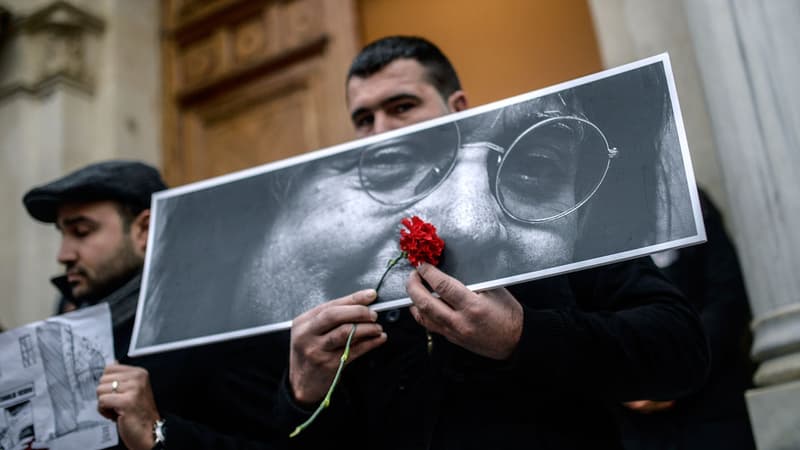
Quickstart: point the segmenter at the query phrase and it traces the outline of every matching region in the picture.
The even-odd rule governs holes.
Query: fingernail
[[[368,289],[365,295],[368,300],[373,300],[377,298],[377,292],[373,289]]]
[[[376,321],[378,317],[378,313],[376,311],[372,310],[370,312],[370,317],[372,321]]]

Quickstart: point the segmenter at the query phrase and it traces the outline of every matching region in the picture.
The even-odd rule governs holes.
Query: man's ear
[[[463,90],[457,90],[450,95],[447,100],[447,105],[451,112],[459,112],[468,109],[468,102],[466,94]]]
[[[145,209],[135,218],[131,225],[131,236],[136,250],[144,254],[146,249],[149,231],[150,209]]]

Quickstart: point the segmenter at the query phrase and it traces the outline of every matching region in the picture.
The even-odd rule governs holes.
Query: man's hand
[[[113,364],[106,367],[96,391],[98,398],[98,411],[105,417],[116,421],[120,437],[126,446],[132,450],[149,450],[154,446],[153,431],[153,425],[160,418],[153,395],[147,370],[139,367]],[[112,389],[115,381],[118,388]]]
[[[348,362],[353,360],[384,343],[387,338],[380,325],[376,323],[377,313],[366,306],[376,299],[378,294],[373,290],[364,290],[320,305],[300,315],[293,320],[291,332],[289,379],[294,397],[299,403],[309,405],[321,401],[329,388],[337,369],[353,324],[358,325],[352,340]]]
[[[638,400],[640,401],[625,402],[623,405],[632,410],[644,414],[650,414],[666,410],[671,408],[675,405],[675,400],[666,401]]]
[[[480,293],[475,293],[466,288],[462,283],[429,264],[422,264],[410,276],[405,287],[414,305],[409,308],[417,322],[432,332],[442,335],[451,342],[479,355],[499,360],[507,359],[516,347],[522,333],[523,315],[522,307],[507,290],[502,288]],[[439,294],[439,298],[434,297],[423,284],[423,280]]]

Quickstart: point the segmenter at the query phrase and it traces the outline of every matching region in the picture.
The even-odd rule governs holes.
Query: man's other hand
[[[293,320],[291,332],[289,379],[295,400],[304,405],[311,405],[322,400],[333,380],[353,324],[357,325],[356,331],[352,339],[348,361],[354,360],[385,342],[387,338],[381,326],[376,323],[377,313],[366,306],[377,298],[375,290],[370,289],[361,291],[320,305],[300,315]]]
[[[116,421],[120,437],[126,446],[132,450],[149,450],[154,446],[153,425],[160,417],[153,395],[147,370],[137,367],[118,364],[113,364],[106,367],[96,390],[98,398],[98,411],[105,417]]]
[[[670,409],[675,405],[675,400],[667,401],[639,400],[639,401],[626,402],[622,404],[629,409],[644,414],[650,414]]]
[[[430,331],[442,335],[449,341],[479,355],[499,360],[508,359],[516,347],[522,333],[523,315],[522,307],[507,289],[501,288],[479,293],[472,292],[459,281],[429,264],[422,264],[410,276],[405,287],[413,303],[410,309],[416,321]],[[439,298],[430,293],[423,281],[433,288]]]

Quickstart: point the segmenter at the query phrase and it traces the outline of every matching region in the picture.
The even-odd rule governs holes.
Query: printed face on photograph
[[[434,224],[446,243],[443,266],[467,284],[490,280],[502,274],[536,270],[569,262],[578,230],[578,209],[603,178],[608,162],[608,149],[600,131],[582,118],[576,105],[569,105],[557,94],[483,114],[481,124],[464,137],[457,124],[451,123],[386,140],[362,149],[318,160],[308,165],[285,203],[285,210],[272,227],[267,259],[279,265],[266,270],[273,275],[277,271],[290,276],[290,285],[306,291],[312,303],[329,300],[358,289],[375,287],[389,260],[399,255],[398,240],[401,218],[416,215]],[[391,271],[379,293],[382,299],[405,298],[404,284],[411,269],[406,263]]]

